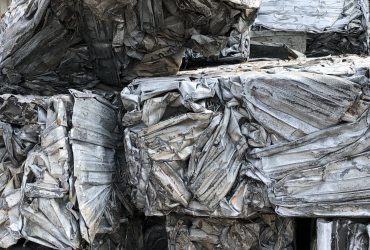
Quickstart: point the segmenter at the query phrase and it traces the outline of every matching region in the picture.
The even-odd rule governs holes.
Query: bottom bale
[[[317,239],[313,242],[311,250],[318,250],[322,249],[329,250],[348,250],[361,249],[368,250],[370,243],[369,239],[370,235],[370,219],[355,219],[338,218],[334,219],[317,219],[316,227],[317,229]]]
[[[292,218],[286,218],[280,217],[275,214],[264,214],[250,220],[205,218],[201,217],[184,216],[177,214],[171,214],[167,216],[166,227],[168,238],[168,246],[169,250],[189,249],[196,250],[214,250],[222,249],[243,250],[247,249],[256,250],[263,249],[286,250],[293,250],[295,220]]]

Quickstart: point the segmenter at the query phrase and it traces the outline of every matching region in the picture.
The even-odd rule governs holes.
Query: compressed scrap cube
[[[354,58],[350,61],[324,62],[316,68],[317,59],[310,59],[304,62],[275,66],[273,62],[250,65],[208,69],[195,72],[190,71],[176,77],[145,79],[136,80],[121,92],[122,101],[127,112],[124,116],[126,157],[129,170],[128,180],[133,188],[132,197],[137,208],[147,215],[164,215],[170,212],[225,218],[245,218],[274,210],[284,216],[315,216],[324,214],[360,216],[359,211],[366,211],[366,191],[361,195],[358,191],[368,187],[365,166],[349,167],[360,161],[367,165],[368,94],[367,89],[369,84],[367,59]],[[358,175],[360,171],[365,171],[358,180],[362,187],[352,182],[337,188],[328,178],[338,181]],[[343,196],[328,196],[334,190],[340,192],[343,188]],[[345,202],[346,211],[342,211],[341,202]],[[353,200],[353,194],[348,191],[357,192],[357,198]],[[330,176],[323,176],[323,170]],[[262,70],[255,71],[258,66]]]
[[[237,35],[242,34],[249,29],[255,19],[261,0],[244,1],[231,0],[219,1],[208,0],[202,1],[167,0],[145,1],[128,0],[124,1],[60,0],[30,0],[28,1],[14,1],[0,22],[0,63],[2,92],[11,90],[15,93],[33,93],[47,95],[65,93],[71,88],[80,90],[92,88],[121,90],[122,82],[128,82],[139,76],[163,76],[176,74],[180,67],[185,48],[193,48],[207,56],[215,54],[224,49],[229,40],[230,34]]]

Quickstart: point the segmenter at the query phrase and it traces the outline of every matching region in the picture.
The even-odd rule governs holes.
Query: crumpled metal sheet
[[[252,42],[263,43],[261,44],[268,43],[278,45],[285,45],[290,48],[304,54],[306,51],[306,46],[307,34],[306,32],[290,31],[279,31],[263,30],[258,31],[251,31],[250,34]],[[279,58],[274,51],[269,51],[269,54],[264,54],[268,57]],[[251,52],[257,52],[255,58],[257,58],[258,53],[262,53],[264,51],[259,51],[257,47],[251,50]],[[261,50],[265,47],[261,46]],[[251,54],[250,58],[254,57]],[[261,56],[258,57],[261,58]]]
[[[180,67],[185,48],[195,49],[207,56],[213,55],[224,49],[229,40],[229,35],[237,37],[247,31],[254,21],[261,1],[255,0],[239,4],[232,1],[193,1],[185,2],[176,0],[164,1],[128,1],[56,0],[14,1],[0,23],[0,65],[3,91],[24,92],[47,95],[66,93],[69,88],[81,90],[90,88],[105,89],[109,88],[116,89],[121,87],[123,82],[127,82],[139,76],[163,76],[176,74]],[[19,84],[19,88],[10,86]],[[235,44],[233,37],[231,43]]]
[[[21,202],[21,183],[19,175],[15,175],[10,179],[8,180],[5,187],[2,187],[2,193],[0,198],[1,202],[1,206],[0,211],[1,216],[0,233],[1,231],[0,246],[6,248],[11,246],[15,244],[21,237],[21,226],[19,223],[19,216],[20,212],[19,210],[19,206]]]
[[[161,88],[156,88],[142,80],[135,91],[136,83],[123,90],[121,94],[123,105],[129,110],[140,112],[141,106],[139,99],[144,103],[143,111],[136,123],[138,125],[130,127],[125,130],[125,140],[126,158],[129,169],[128,182],[134,186],[132,197],[137,208],[144,211],[146,215],[163,215],[171,211],[179,211],[187,213],[220,217],[247,217],[255,213],[254,208],[261,210],[268,207],[267,195],[263,187],[256,181],[251,180],[247,181],[248,176],[237,178],[240,169],[246,167],[243,163],[243,156],[248,146],[247,141],[238,125],[247,121],[247,112],[241,108],[237,100],[233,99],[223,108],[215,97],[215,102],[205,103],[204,98],[215,96],[216,83],[212,83],[212,89],[206,82],[200,83],[185,81],[163,82]],[[144,112],[147,103],[158,99],[155,95],[174,90],[178,90],[177,94],[171,94],[178,98],[170,102],[166,113],[157,108],[150,109],[152,113]],[[145,122],[149,114],[159,119],[157,123],[147,127]],[[178,113],[182,102],[184,106],[181,114]],[[249,197],[250,201],[243,201],[244,197]],[[253,189],[258,194],[253,198]],[[214,112],[206,108],[214,107]],[[160,96],[158,101],[164,100]],[[127,120],[124,116],[123,123]],[[244,192],[245,196],[239,194]]]
[[[201,250],[205,249],[209,250],[216,249],[284,249],[293,249],[294,230],[295,224],[294,219],[280,217],[274,214],[266,214],[247,222],[242,220],[213,219],[200,217],[185,216],[171,213],[166,220],[166,228],[169,240],[168,245],[168,250],[187,249]]]
[[[348,53],[357,54],[368,54],[369,50],[369,2],[366,0],[329,0],[324,2],[318,1],[309,2],[300,0],[286,1],[264,0],[261,5],[259,14],[252,29],[255,30],[266,29],[274,31],[307,31],[307,49],[306,54],[311,56],[335,55]]]
[[[331,250],[344,249],[348,250],[357,249],[369,249],[369,236],[370,230],[369,221],[366,219],[347,219],[341,218],[339,219],[317,219],[317,249],[333,249]]]

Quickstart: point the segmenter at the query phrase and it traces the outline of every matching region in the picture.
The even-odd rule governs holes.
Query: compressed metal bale
[[[251,29],[256,31],[263,30],[268,30],[276,32],[282,31],[301,32],[307,32],[307,40],[306,55],[311,56],[320,56],[346,54],[346,53],[355,54],[369,54],[369,4],[367,0],[345,0],[337,1],[335,0],[322,2],[291,1],[284,1],[264,0],[262,4],[256,22]]]
[[[274,61],[221,68],[212,68],[186,72],[175,77],[136,80],[121,92],[122,104],[128,112],[123,117],[123,125],[127,126],[125,133],[126,158],[129,170],[128,181],[133,187],[132,197],[136,207],[147,215],[164,215],[170,211],[201,216],[228,218],[247,218],[259,213],[271,211],[272,207],[279,213],[287,215],[280,211],[292,195],[292,206],[298,209],[299,205],[290,192],[278,202],[277,193],[285,191],[277,181],[296,171],[298,176],[303,174],[303,167],[314,168],[308,163],[319,160],[327,163],[339,157],[345,157],[345,163],[351,165],[348,157],[367,150],[366,141],[368,97],[363,92],[368,84],[369,67],[362,63],[368,60],[354,57],[349,61],[318,59],[305,59],[299,63]],[[306,151],[294,150],[298,147],[307,147]],[[354,192],[358,191],[357,185],[350,185]],[[347,144],[351,147],[341,151]],[[303,215],[312,215],[308,210]],[[308,147],[312,140],[314,146]],[[319,69],[316,63],[321,63]],[[316,206],[321,203],[313,202]],[[357,201],[361,203],[360,196]]]
[[[4,238],[4,244],[11,245],[22,237],[51,248],[138,249],[151,248],[157,236],[161,243],[157,246],[162,249],[165,238],[163,221],[154,219],[151,224],[137,213],[137,209],[149,216],[175,216],[177,223],[179,217],[189,217],[181,227],[178,236],[171,235],[172,246],[185,245],[200,249],[226,248],[235,249],[253,246],[257,249],[292,249],[293,219],[278,217],[274,212],[287,216],[367,216],[367,145],[369,85],[369,59],[353,56],[344,58],[338,57],[314,58],[287,61],[273,60],[188,71],[175,76],[137,79],[120,93],[70,90],[70,95],[61,95],[48,98],[5,96],[0,97],[3,114],[0,118],[8,136],[0,137],[0,156],[5,158],[12,147],[6,147],[10,137],[14,141],[29,140],[29,136],[17,129],[34,125],[38,130],[27,152],[13,164],[8,157],[0,167],[0,187],[12,192],[3,191],[0,198],[4,217],[12,225],[12,238]],[[275,167],[274,162],[286,164],[290,158],[294,164]],[[6,220],[0,232],[9,232]],[[299,151],[299,147],[309,147],[307,158],[306,151]],[[18,227],[19,217],[24,222],[23,227]],[[58,217],[58,211],[64,211],[62,217]],[[355,182],[352,177],[363,178]]]
[[[104,113],[114,107],[108,100],[101,96],[70,90],[75,96],[82,96],[89,104],[90,109],[83,109],[86,102],[79,102],[73,99],[73,95],[59,95],[51,97],[23,96],[4,95],[0,96],[2,113],[1,120],[0,154],[1,160],[0,168],[1,174],[1,204],[0,247],[7,247],[16,244],[19,239],[23,238],[47,248],[58,249],[78,249],[82,247],[92,247],[98,249],[101,244],[96,245],[95,234],[99,243],[103,240],[103,248],[107,246],[122,246],[124,242],[126,233],[124,226],[125,220],[121,221],[122,217],[134,216],[134,212],[128,198],[124,183],[118,183],[118,179],[122,179],[122,159],[117,159],[113,149],[109,148],[110,154],[99,155],[95,154],[91,157],[102,157],[107,159],[101,175],[94,176],[94,172],[82,167],[84,160],[79,155],[73,156],[74,148],[78,144],[80,151],[89,152],[89,140],[98,138],[108,138],[101,142],[109,147],[120,147],[119,138],[115,130],[118,125],[117,115],[119,108],[113,108],[113,114],[108,114],[100,119],[109,125],[100,128],[100,123],[92,124],[85,129],[88,133],[82,133],[80,120],[72,115],[73,112],[80,117],[88,115],[93,119],[92,111]],[[95,217],[98,221],[93,228],[86,227],[83,215],[86,215],[85,201],[87,193],[80,194],[80,182],[96,185],[102,183],[104,173],[110,169],[115,170],[111,174],[114,178],[109,191],[112,195],[102,202],[94,200],[98,207],[102,207],[103,211]],[[16,162],[11,161],[12,152],[17,152],[11,143],[15,143],[28,145],[23,158],[16,158]],[[105,96],[114,102],[114,94]],[[31,132],[31,136],[21,130],[25,128]],[[91,241],[87,243],[81,239],[86,239]],[[120,172],[115,168],[120,165]],[[96,103],[92,99],[102,101]],[[109,105],[106,109],[102,109],[105,105]],[[91,140],[95,143],[100,140]]]
[[[317,219],[316,225],[317,229],[317,249],[328,249],[332,250],[341,249],[369,249],[369,219],[356,219],[336,218],[333,219]]]
[[[252,26],[252,30],[231,38],[225,49],[217,54],[207,57],[196,51],[188,49],[184,55],[184,68],[204,66],[215,64],[240,63],[248,60],[248,58],[278,58],[282,59],[297,58],[295,54],[290,51],[292,49],[310,56],[317,56],[336,55],[348,53],[353,54],[368,54],[369,50],[369,4],[367,0],[332,1],[320,2],[290,1],[282,1],[264,0],[261,5],[260,10],[255,22]]]
[[[184,249],[208,249],[206,250],[218,249],[293,249],[294,231],[295,223],[294,219],[279,217],[274,214],[266,214],[248,221],[239,220],[213,219],[208,218],[187,216],[172,213],[167,216],[166,223],[166,228],[168,236],[168,246],[169,250]]]
[[[250,27],[254,20],[261,1],[257,0],[237,4],[232,1],[208,1],[203,2],[191,1],[187,3],[178,0],[145,2],[146,1],[103,1],[99,2],[86,0],[72,1],[49,0],[45,1],[14,1],[0,22],[0,66],[2,77],[2,91],[24,92],[28,90],[36,94],[50,95],[67,92],[68,88],[82,90],[86,88],[102,88],[119,89],[123,82],[127,82],[139,76],[158,76],[175,74],[179,69],[185,48],[195,48],[208,56],[219,52],[226,46],[230,35],[238,35],[244,33]]]

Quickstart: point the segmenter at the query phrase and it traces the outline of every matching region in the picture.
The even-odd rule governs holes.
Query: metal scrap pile
[[[322,217],[328,216],[357,217],[369,216],[368,188],[369,148],[369,58],[352,57],[343,58],[318,58],[301,61],[270,61],[185,72],[176,76],[135,80],[120,93],[70,90],[70,94],[49,97],[1,95],[1,226],[0,231],[2,248],[14,245],[21,238],[55,249],[91,248],[96,249],[167,249],[177,249],[294,249],[295,216]],[[348,243],[367,245],[357,237],[366,237],[366,227],[351,223],[348,230],[356,236],[348,236]],[[150,216],[167,216],[165,221],[145,218],[140,213]],[[327,239],[322,235],[315,240],[318,246]]]
[[[96,1],[90,0],[15,0],[0,22],[0,247],[14,249],[23,244],[29,249],[88,249],[99,250],[164,249],[219,250],[223,249],[280,250],[297,250],[298,217],[314,218],[317,231],[310,239],[310,250],[369,249],[370,221],[364,217],[370,217],[370,103],[370,58],[356,56],[308,58],[287,47],[297,60],[267,60],[178,72],[185,49],[190,57],[197,51],[214,63],[232,62],[248,57],[249,29],[256,17],[261,0],[165,0],[141,1],[129,0]],[[324,20],[341,13],[330,30],[321,32],[328,23],[309,19],[322,28],[315,31],[316,43],[308,43],[308,53],[312,55],[329,52],[321,41],[337,41],[334,52],[366,52],[368,48],[365,1],[337,1],[332,13],[317,14]],[[292,34],[288,28],[284,40]]]

